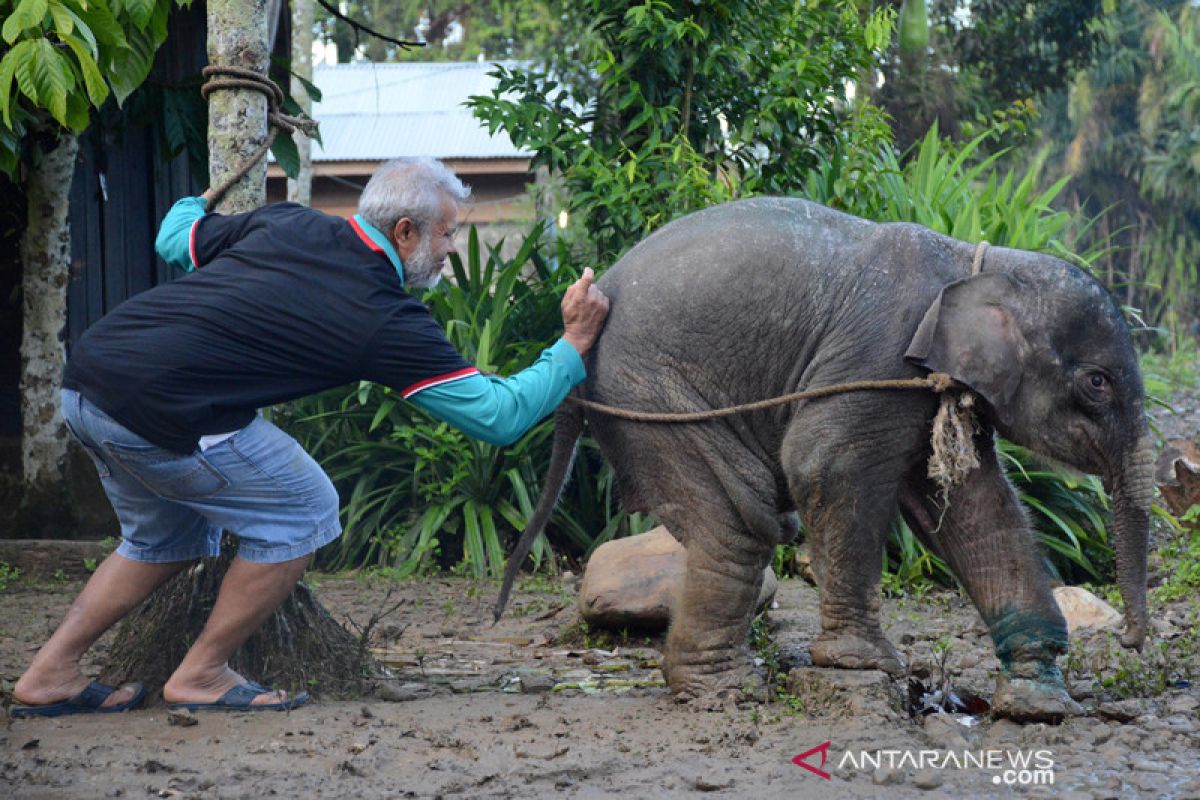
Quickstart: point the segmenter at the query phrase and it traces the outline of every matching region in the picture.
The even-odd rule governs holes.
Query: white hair
[[[435,159],[423,157],[419,158],[399,158],[387,161],[377,168],[359,198],[358,213],[377,229],[389,235],[399,220],[405,217],[412,219],[420,232],[424,232],[440,215],[443,197],[448,196],[460,204],[470,196],[470,188],[462,183],[449,168]]]

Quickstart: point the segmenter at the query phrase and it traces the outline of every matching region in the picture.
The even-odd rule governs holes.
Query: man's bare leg
[[[80,672],[79,664],[83,655],[105,631],[138,605],[166,580],[194,562],[149,563],[134,561],[113,553],[100,564],[72,605],[50,639],[45,643],[14,687],[14,700],[21,705],[43,705],[61,702],[76,695],[88,686],[90,680]],[[137,688],[120,688],[106,699],[103,705],[110,706],[128,701],[136,695]]]
[[[202,632],[164,687],[163,696],[168,703],[205,703],[215,701],[232,688],[247,681],[228,666],[228,660],[239,646],[257,630],[284,601],[302,575],[311,557],[307,556],[275,564],[262,564],[235,558],[225,576],[216,603]],[[263,693],[254,699],[254,704],[271,704],[286,700],[284,691]]]

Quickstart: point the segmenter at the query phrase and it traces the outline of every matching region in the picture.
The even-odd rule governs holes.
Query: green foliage
[[[99,108],[111,94],[121,104],[147,77],[157,49],[165,39],[167,16],[173,3],[165,0],[0,0],[0,16],[6,17],[0,33],[0,169],[13,176],[24,155],[26,132],[57,126],[79,133],[88,126],[92,108]],[[180,6],[190,5],[190,0],[176,0]]]
[[[1102,12],[1103,0],[1042,0],[1036,4],[1006,0],[933,0],[930,11],[935,23],[945,36],[946,45],[959,72],[969,75],[977,93],[975,102],[987,109],[1001,108],[1014,101],[1028,99],[1064,86],[1074,71],[1090,63],[1102,37],[1092,23]],[[969,4],[969,17],[960,13]]]
[[[1081,253],[1074,251],[1075,239],[1089,227],[1077,217],[1055,208],[1053,204],[1067,182],[1063,178],[1046,188],[1038,188],[1042,163],[1038,160],[1021,175],[1012,168],[1000,171],[1004,151],[988,154],[981,149],[985,141],[1003,135],[1007,123],[1003,121],[961,145],[940,137],[935,125],[916,146],[912,155],[902,162],[891,149],[881,150],[851,168],[875,176],[873,181],[858,180],[853,185],[841,182],[847,165],[832,160],[810,173],[805,185],[807,198],[878,221],[911,222],[966,241],[985,240],[994,245],[1034,251],[1044,251],[1085,266],[1098,257],[1101,242]]]
[[[393,38],[428,42],[427,46],[403,49],[374,37],[356,37],[351,26],[333,17],[318,6],[314,9],[324,39],[337,44],[339,61],[348,62],[359,52],[370,61],[460,61],[480,59],[529,59],[543,56],[548,48],[565,44],[560,38],[560,15],[553,0],[487,0],[483,2],[464,3],[457,0],[389,0],[351,0],[339,4],[341,11],[350,18]]]
[[[1195,159],[1200,106],[1200,8],[1178,0],[1136,1],[1110,4],[1094,26],[1101,38],[1094,65],[1076,75],[1068,93],[1047,99],[1042,137],[1051,154],[1049,163],[1057,173],[1071,176],[1070,201],[1094,216],[1106,212],[1093,234],[1113,246],[1096,264],[1098,274],[1127,306],[1140,308],[1152,324],[1164,326],[1175,336],[1183,335],[1200,315],[1200,193],[1197,189],[1200,172]]]
[[[1069,679],[1090,681],[1095,692],[1102,698],[1118,700],[1158,696],[1173,688],[1184,686],[1197,679],[1200,672],[1200,613],[1194,601],[1187,610],[1187,617],[1176,636],[1151,639],[1140,653],[1119,646],[1115,635],[1106,634],[1102,648],[1073,642],[1064,661],[1064,671]]]
[[[7,562],[0,561],[0,592],[5,591],[11,583],[17,580],[21,574],[21,570],[10,566]]]
[[[1001,439],[999,450],[1001,457],[1022,501],[1030,511],[1038,538],[1052,570],[1063,582],[1072,584],[1090,580],[1109,581],[1115,576],[1115,566],[1106,519],[1111,510],[1100,478],[1096,476],[1073,476],[1049,468],[1036,466],[1039,460],[1025,449]]]
[[[844,86],[873,64],[874,54],[889,38],[892,15],[881,11],[861,19],[854,3],[843,0],[820,0],[800,6],[788,0],[710,2],[679,5],[656,1],[588,0],[569,11],[583,33],[570,65],[552,69],[497,68],[499,83],[492,96],[471,98],[476,114],[493,132],[501,128],[565,185],[570,211],[578,213],[601,262],[610,261],[651,231],[678,216],[737,196],[794,190],[806,172],[837,152],[871,150],[887,139],[881,116],[865,108],[850,109]]]
[[[1161,563],[1171,565],[1169,573],[1163,583],[1152,591],[1152,602],[1159,604],[1195,597],[1200,593],[1200,505],[1194,505],[1180,518],[1181,528],[1160,547]]]

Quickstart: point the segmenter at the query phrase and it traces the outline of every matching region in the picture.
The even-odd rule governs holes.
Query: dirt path
[[[1175,645],[1160,670],[1174,686],[1155,698],[1107,704],[1085,696],[1094,714],[1055,727],[941,715],[910,719],[902,687],[879,674],[801,668],[791,696],[771,704],[702,711],[673,703],[657,670],[660,640],[642,637],[613,640],[580,629],[570,583],[541,581],[518,592],[507,619],[492,629],[486,610],[495,588],[458,579],[403,583],[394,591],[407,602],[378,626],[373,644],[398,673],[387,694],[402,701],[317,702],[289,714],[206,714],[192,727],[171,725],[161,705],[122,715],[9,721],[0,730],[0,798],[176,797],[233,798],[276,796],[305,798],[490,797],[690,797],[700,794],[729,798],[930,797],[1200,797],[1200,688],[1178,676],[1200,671],[1195,651]],[[935,651],[948,652],[947,667],[957,690],[990,696],[996,663],[978,616],[960,597],[949,592],[922,600],[886,601],[887,633],[922,671],[937,677]],[[78,585],[11,586],[0,598],[0,673],[7,686],[64,610]],[[783,668],[804,663],[807,644],[816,632],[816,592],[800,581],[784,581],[770,619],[775,647],[760,652]],[[363,621],[384,604],[385,584],[318,577],[318,593],[336,615]],[[1033,759],[1027,781],[1053,779],[1053,785],[1014,788],[1003,784],[1009,758]],[[793,757],[827,742],[827,779],[792,763]],[[1181,604],[1158,614],[1178,634],[1196,613]],[[1097,636],[1078,651],[1102,659],[1106,638]],[[805,762],[820,770],[821,754],[815,751]],[[1076,673],[1076,694],[1091,693]]]

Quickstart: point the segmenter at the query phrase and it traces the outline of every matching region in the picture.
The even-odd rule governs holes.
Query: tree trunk
[[[292,0],[292,31],[293,35],[292,58],[291,70],[311,82],[312,76],[313,16],[313,0]],[[297,179],[288,179],[288,200],[307,206],[311,206],[312,161],[311,156],[311,139],[300,131],[293,134],[299,154],[299,168]],[[293,76],[291,83],[291,94],[306,115],[312,116],[312,101],[302,83]]]
[[[27,185],[28,219],[21,245],[23,314],[20,391],[23,430],[22,443],[23,495],[20,524],[27,535],[50,536],[67,534],[73,520],[66,476],[68,433],[59,408],[59,392],[65,359],[63,332],[66,322],[67,290],[70,266],[69,196],[78,146],[78,137],[68,132],[55,133],[52,148],[40,154],[29,170]]]
[[[210,186],[217,186],[243,164],[265,140],[268,134],[266,97],[260,92],[240,89],[216,91],[209,98],[209,120],[208,129]],[[270,44],[268,40],[270,0],[209,0],[207,7],[209,65],[249,68],[265,75],[269,66]],[[221,212],[230,213],[253,210],[265,204],[267,163],[265,157],[240,181],[232,187],[221,201]]]
[[[302,582],[259,630],[254,633],[230,659],[231,666],[245,677],[296,693],[307,688],[335,696],[361,693],[367,686],[364,681],[381,673],[365,647],[365,635],[357,638],[336,622]],[[121,624],[102,672],[111,680],[135,680],[161,688],[201,631],[214,605],[219,589],[237,549],[234,537],[226,535],[218,559],[207,559],[173,578]],[[209,96],[210,179],[215,187],[236,171],[266,138],[266,100],[259,92],[222,90]],[[269,48],[267,16],[271,0],[208,0],[209,64],[247,66],[266,75]],[[266,159],[228,191],[221,203],[221,213],[247,211],[264,205],[266,192]]]

